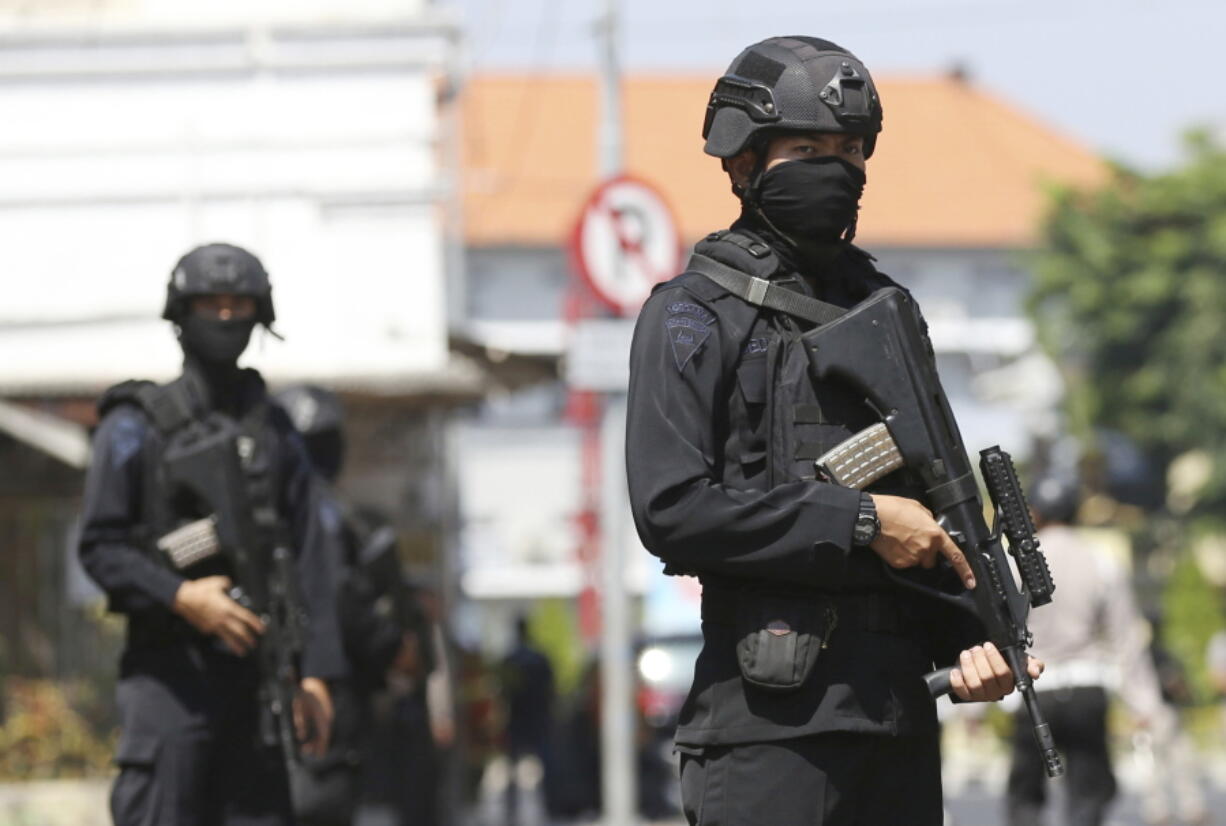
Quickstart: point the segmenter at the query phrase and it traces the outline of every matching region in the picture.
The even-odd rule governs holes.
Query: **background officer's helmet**
[[[189,298],[202,295],[227,294],[249,296],[255,299],[257,304],[256,321],[268,327],[275,319],[269,278],[260,261],[251,253],[239,247],[222,243],[214,243],[195,248],[182,257],[173,269],[167,288],[167,298],[162,318],[178,323],[187,314]]]
[[[274,398],[276,403],[283,408],[297,431],[301,434],[312,464],[327,480],[334,481],[339,476],[344,460],[344,448],[343,427],[344,413],[340,398],[334,393],[316,385],[292,385],[276,393]]]
[[[864,136],[864,157],[872,155],[883,118],[881,102],[868,70],[852,53],[829,41],[810,37],[772,37],[746,48],[717,82],[709,101],[703,131],[705,153],[727,159],[763,142],[771,133],[793,131],[845,132]]]
[[[276,393],[275,400],[287,413],[295,428],[304,436],[314,435],[330,431],[340,431],[343,421],[343,409],[338,396],[329,390],[313,385],[292,385]]]
[[[1035,482],[1028,496],[1028,503],[1036,516],[1045,523],[1071,523],[1075,521],[1080,502],[1080,493],[1077,480],[1068,474],[1048,473]]]

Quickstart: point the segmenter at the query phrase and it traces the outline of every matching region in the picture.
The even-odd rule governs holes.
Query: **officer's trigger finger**
[[[226,628],[230,636],[242,649],[242,653],[246,653],[254,647],[256,640],[256,636],[252,630],[240,622],[235,621],[228,624]]]
[[[261,618],[249,610],[245,608],[240,607],[236,615],[243,624],[254,634],[261,635],[265,632],[266,627]]]
[[[968,561],[965,556],[953,540],[946,535],[941,546],[941,551],[969,590],[975,588],[976,581]]]

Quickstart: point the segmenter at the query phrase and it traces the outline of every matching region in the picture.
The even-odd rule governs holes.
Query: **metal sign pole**
[[[625,581],[625,529],[627,508],[624,467],[625,393],[609,393],[602,423],[602,476],[601,517],[602,533],[601,714],[603,815],[606,826],[628,826],[636,822],[635,753],[629,605]],[[622,125],[620,73],[618,59],[618,0],[606,0],[602,33],[600,167],[605,181],[622,173]],[[615,257],[614,270],[626,265],[619,245],[611,245],[610,254]]]
[[[602,425],[602,494],[601,569],[602,583],[601,684],[602,784],[605,826],[628,826],[636,822],[635,730],[636,724],[633,708],[633,660],[630,636],[630,604],[626,590],[626,513],[628,506],[625,487],[624,453],[626,398],[624,393],[608,394]]]

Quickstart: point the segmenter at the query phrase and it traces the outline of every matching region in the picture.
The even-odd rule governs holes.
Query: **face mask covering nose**
[[[762,175],[758,188],[757,204],[770,223],[797,241],[837,241],[855,221],[866,180],[865,172],[842,158],[834,156],[820,157],[786,161],[769,169]]]
[[[184,350],[208,363],[220,365],[234,364],[247,346],[256,322],[252,320],[228,320],[206,319],[190,315],[182,321],[180,329],[180,339]]]

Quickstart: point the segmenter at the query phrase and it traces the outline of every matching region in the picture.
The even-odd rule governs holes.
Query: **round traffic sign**
[[[677,226],[672,211],[656,189],[642,180],[628,176],[620,176],[605,181],[597,187],[581,209],[572,234],[571,253],[576,269],[598,298],[622,315],[632,315],[637,312],[655,284],[678,274],[681,264],[681,249]]]

